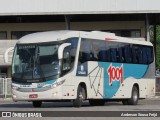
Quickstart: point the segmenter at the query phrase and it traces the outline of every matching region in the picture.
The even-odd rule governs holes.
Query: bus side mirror
[[[8,56],[9,52],[13,50],[14,48],[15,47],[11,47],[9,48],[5,51],[4,56],[5,63],[8,63]]]
[[[60,46],[58,50],[58,58],[59,60],[63,58],[63,52],[66,47],[71,45],[71,43],[65,43],[61,45]]]

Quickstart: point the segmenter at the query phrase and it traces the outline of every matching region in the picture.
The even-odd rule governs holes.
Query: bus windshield
[[[75,59],[77,48],[78,42],[78,38],[68,38],[68,39],[61,41],[56,41],[45,43],[22,44],[17,44],[15,48],[13,57],[12,66],[12,81],[19,82],[32,82],[30,83],[37,82],[41,82],[55,79],[59,77],[60,76],[67,74],[73,67]],[[59,60],[58,57],[58,51],[59,47],[64,43],[71,43],[71,45],[65,48],[63,52],[64,53],[63,60]]]
[[[20,44],[16,46],[14,54],[12,69],[12,75],[13,79],[20,79],[21,81],[21,82],[25,80],[30,80],[45,81],[45,78],[58,75],[59,71],[59,66],[58,53],[58,49],[60,44],[54,44],[48,43],[50,44],[32,44],[20,45]]]

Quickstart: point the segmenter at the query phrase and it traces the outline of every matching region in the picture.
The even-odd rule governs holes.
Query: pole
[[[146,14],[146,40],[149,41],[150,41],[150,36],[149,23],[149,16],[150,15]]]
[[[70,16],[66,15],[64,15],[65,18],[66,30],[70,30]]]
[[[157,25],[156,15],[154,15],[154,42],[153,43],[154,47],[155,59],[155,75],[156,73],[156,43],[157,33],[156,35],[157,27],[156,29]]]

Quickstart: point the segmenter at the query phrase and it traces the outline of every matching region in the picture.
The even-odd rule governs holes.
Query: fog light
[[[57,95],[58,92],[56,92],[52,94],[53,96]]]
[[[55,84],[53,84],[51,88],[56,88],[58,86]]]

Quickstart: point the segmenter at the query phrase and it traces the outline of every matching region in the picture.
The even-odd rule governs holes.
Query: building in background
[[[102,1],[96,0],[67,0],[69,1],[63,0],[14,0],[14,2],[7,0],[1,0],[0,9],[0,77],[11,77],[11,63],[12,55],[13,51],[10,51],[8,55],[9,59],[9,63],[5,63],[4,59],[4,55],[7,49],[14,46],[17,40],[18,39],[27,34],[37,32],[44,31],[61,30],[68,29],[75,30],[94,31],[92,30],[112,32],[119,36],[130,37],[143,37],[148,41],[150,40],[149,31],[149,26],[154,24],[154,34],[156,30],[156,26],[160,20],[160,6],[159,8],[160,1],[158,0],[100,0]]]

